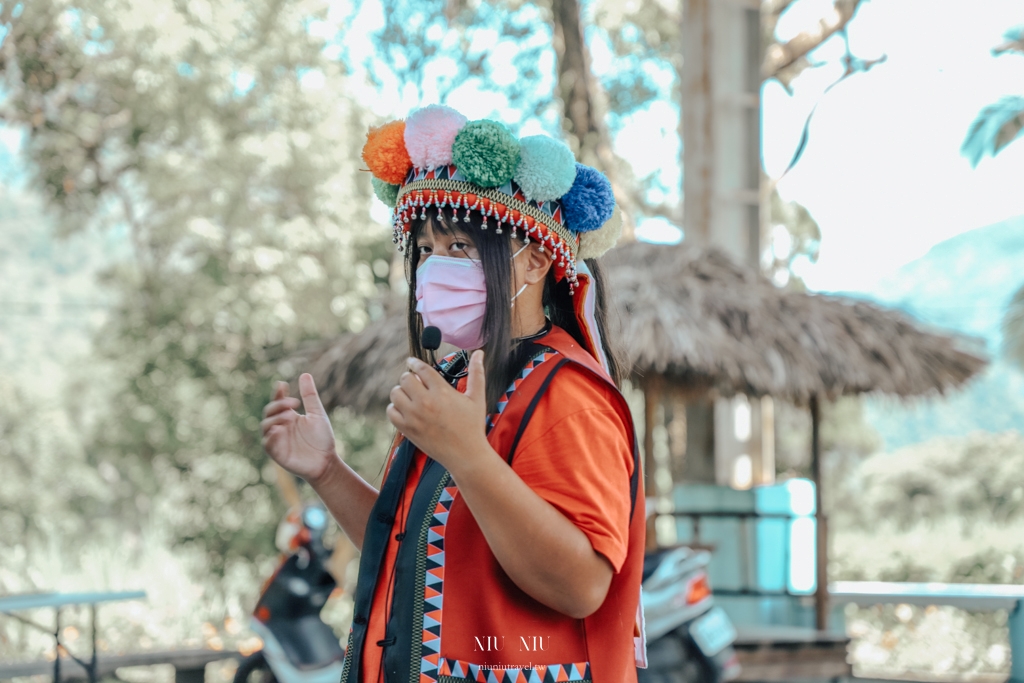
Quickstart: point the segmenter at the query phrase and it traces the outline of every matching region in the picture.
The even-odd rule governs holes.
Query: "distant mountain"
[[[941,436],[962,436],[976,430],[997,432],[1014,429],[1024,433],[1024,372],[1001,358],[1001,322],[1010,298],[1024,283],[1024,220],[1023,216],[968,232],[936,245],[923,257],[905,266],[881,283],[868,297],[884,305],[903,310],[922,322],[984,339],[994,364],[964,389],[944,399],[920,399],[907,404],[884,398],[871,398],[866,403],[866,418],[880,434],[889,450]]]
[[[905,266],[879,284],[871,296],[881,303],[904,310],[922,321],[968,334],[985,338],[992,353],[998,353],[1001,340],[1000,325],[1008,303],[1014,292],[1024,285],[1024,215],[965,233],[936,245],[923,257]]]

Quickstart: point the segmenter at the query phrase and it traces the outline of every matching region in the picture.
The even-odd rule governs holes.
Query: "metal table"
[[[61,649],[88,671],[90,683],[97,683],[97,607],[99,603],[147,598],[144,590],[124,592],[69,593],[45,593],[10,595],[0,597],[0,612],[33,627],[52,634],[55,639],[55,655],[53,673],[53,683],[60,683]],[[88,663],[75,656],[61,643],[60,636],[61,626],[60,621],[61,609],[70,605],[89,605],[91,614],[91,629],[92,651],[91,658]],[[56,611],[53,630],[19,615],[13,612],[52,607]]]

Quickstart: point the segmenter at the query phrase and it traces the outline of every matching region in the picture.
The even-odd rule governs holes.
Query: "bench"
[[[99,604],[108,602],[141,599],[147,597],[144,591],[121,592],[59,593],[54,592],[10,595],[0,597],[0,613],[53,636],[55,644],[53,662],[46,662],[47,668],[52,669],[54,683],[61,682],[62,662],[66,659],[74,662],[86,670],[89,683],[98,683],[97,638],[97,612]],[[70,605],[86,605],[90,606],[92,653],[88,663],[77,657],[61,644],[61,610]],[[17,612],[54,608],[54,621],[52,627],[44,626],[17,614]],[[66,658],[60,656],[62,650],[70,655]]]

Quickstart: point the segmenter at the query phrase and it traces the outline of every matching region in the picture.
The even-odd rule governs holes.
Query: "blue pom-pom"
[[[599,170],[577,163],[575,180],[569,192],[562,197],[561,201],[567,227],[575,233],[584,233],[599,229],[611,218],[615,204],[615,198],[609,181]]]
[[[550,137],[539,135],[520,139],[521,159],[513,177],[528,199],[543,202],[560,198],[568,192],[572,186],[576,175],[576,163],[572,151],[562,142]]]

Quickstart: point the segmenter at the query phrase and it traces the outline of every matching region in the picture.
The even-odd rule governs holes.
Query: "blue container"
[[[813,482],[803,479],[792,479],[780,484],[744,490],[705,484],[680,484],[673,491],[677,537],[680,543],[703,546],[713,550],[708,570],[716,601],[738,625],[780,625],[814,628],[813,594],[816,588],[816,542],[815,491]]]

